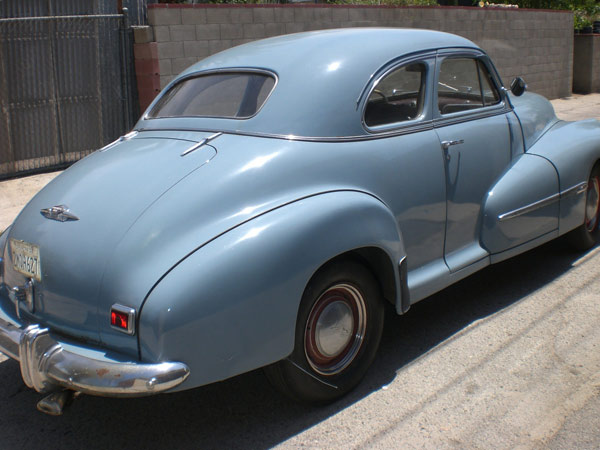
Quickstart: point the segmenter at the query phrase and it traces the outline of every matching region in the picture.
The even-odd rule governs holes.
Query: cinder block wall
[[[587,34],[585,35],[576,35],[574,45],[574,60],[573,91],[578,93],[587,94],[594,92],[600,92],[600,34]]]
[[[176,75],[190,65],[207,56],[227,48],[254,40],[284,34],[313,30],[347,27],[371,27],[375,26],[421,28],[451,32],[472,40],[491,55],[507,87],[516,75],[523,76],[531,90],[552,99],[570,95],[572,82],[573,52],[573,18],[571,12],[477,8],[348,6],[340,5],[209,5],[156,4],[148,7],[148,20],[153,33],[152,40],[144,45],[156,45],[158,64],[157,81],[162,88]],[[149,63],[144,66],[155,67]]]

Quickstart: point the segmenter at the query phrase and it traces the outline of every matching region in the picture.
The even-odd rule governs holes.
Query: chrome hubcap
[[[586,207],[586,228],[589,232],[593,232],[597,227],[598,223],[598,219],[600,207],[600,181],[598,177],[593,177],[590,181],[587,192]]]
[[[351,363],[359,352],[364,338],[366,327],[366,308],[363,296],[355,287],[347,284],[338,284],[326,290],[314,304],[309,315],[305,331],[305,355],[310,366],[318,373],[324,375],[333,375],[339,373]]]
[[[320,353],[327,357],[333,357],[339,355],[345,348],[352,337],[354,321],[351,309],[347,304],[341,301],[336,301],[326,306],[316,323],[315,338],[317,347]]]

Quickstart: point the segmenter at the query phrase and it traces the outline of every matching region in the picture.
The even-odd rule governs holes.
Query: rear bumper
[[[0,314],[0,352],[20,362],[22,377],[27,386],[39,392],[48,392],[63,388],[70,389],[88,394],[111,397],[133,397],[150,395],[170,389],[182,383],[189,376],[190,370],[185,364],[177,362],[166,362],[155,364],[148,364],[116,361],[105,357],[95,358],[93,353],[98,353],[96,349],[79,347],[76,353],[71,346],[59,342],[50,335],[49,330],[36,325],[31,325],[23,329]]]

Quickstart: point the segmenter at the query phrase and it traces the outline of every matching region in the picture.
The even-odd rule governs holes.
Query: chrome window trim
[[[435,59],[436,55],[436,49],[431,50],[421,51],[412,54],[402,55],[387,62],[370,75],[367,81],[363,87],[356,101],[356,109],[358,109],[362,100],[368,98],[367,92],[370,96],[371,91],[370,87],[376,85],[388,73],[394,70],[400,66],[411,61],[432,58],[430,59]]]
[[[372,134],[383,133],[388,132],[392,130],[398,130],[402,128],[409,128],[419,124],[423,120],[426,115],[422,114],[415,118],[406,121],[394,122],[370,127],[365,123],[364,114],[361,120],[362,125],[365,130]]]
[[[413,124],[409,127],[391,130],[389,132],[364,135],[325,137],[309,136],[301,136],[290,134],[276,134],[256,132],[224,130],[220,131],[223,135],[232,135],[284,140],[291,141],[311,142],[332,143],[367,141],[400,136],[434,129],[433,121],[429,120],[417,124]],[[215,129],[185,128],[139,128],[138,132],[151,131],[188,131],[208,133],[214,133]]]
[[[268,101],[278,85],[279,79],[277,73],[271,70],[258,68],[233,67],[231,68],[225,68],[204,70],[187,74],[170,82],[150,104],[141,120],[152,120],[174,118],[193,118],[235,120],[247,120],[256,116],[263,108]],[[203,116],[176,116],[154,117],[150,117],[150,113],[154,108],[158,101],[168,92],[177,85],[190,79],[215,74],[223,74],[225,73],[238,74],[251,73],[257,73],[272,77],[276,81],[262,104],[253,115],[242,117]]]
[[[506,106],[503,101],[502,104],[478,109],[476,113],[470,112],[462,112],[454,113],[451,115],[447,115],[433,120],[434,126],[435,128],[439,128],[456,124],[458,124],[505,114],[511,111]]]
[[[435,77],[435,59],[436,53],[429,50],[428,52],[415,54],[392,62],[389,62],[371,76],[357,100],[357,108],[360,107],[360,101],[364,98],[361,111],[361,124],[364,130],[372,134],[380,134],[403,128],[409,128],[425,121],[431,122],[432,112],[428,106],[431,102],[431,97],[432,93],[429,87],[431,77]],[[425,86],[425,95],[423,103],[423,110],[420,116],[414,119],[407,121],[396,122],[369,127],[366,123],[365,118],[366,109],[370,96],[380,82],[388,75],[404,66],[416,62],[421,62],[426,65]]]
[[[513,110],[507,98],[506,90],[498,76],[497,71],[491,63],[487,54],[481,50],[477,49],[470,49],[460,48],[458,49],[444,49],[438,50],[436,57],[436,69],[434,79],[434,83],[432,105],[432,114],[435,127],[440,127],[494,116],[507,113]],[[442,115],[437,107],[439,75],[442,61],[448,58],[460,58],[465,57],[472,58],[483,63],[489,73],[500,98],[500,102],[496,104],[475,109],[463,111]]]

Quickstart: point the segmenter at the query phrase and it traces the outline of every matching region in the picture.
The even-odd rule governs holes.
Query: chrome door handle
[[[464,139],[459,139],[461,140],[454,140],[442,141],[441,144],[444,154],[446,161],[450,161],[451,157],[450,153],[448,151],[449,147],[455,145],[463,144],[464,143]]]
[[[462,144],[464,143],[464,139],[459,139],[461,140],[455,140],[443,141],[442,140],[441,145],[444,150],[447,150],[450,146]]]

